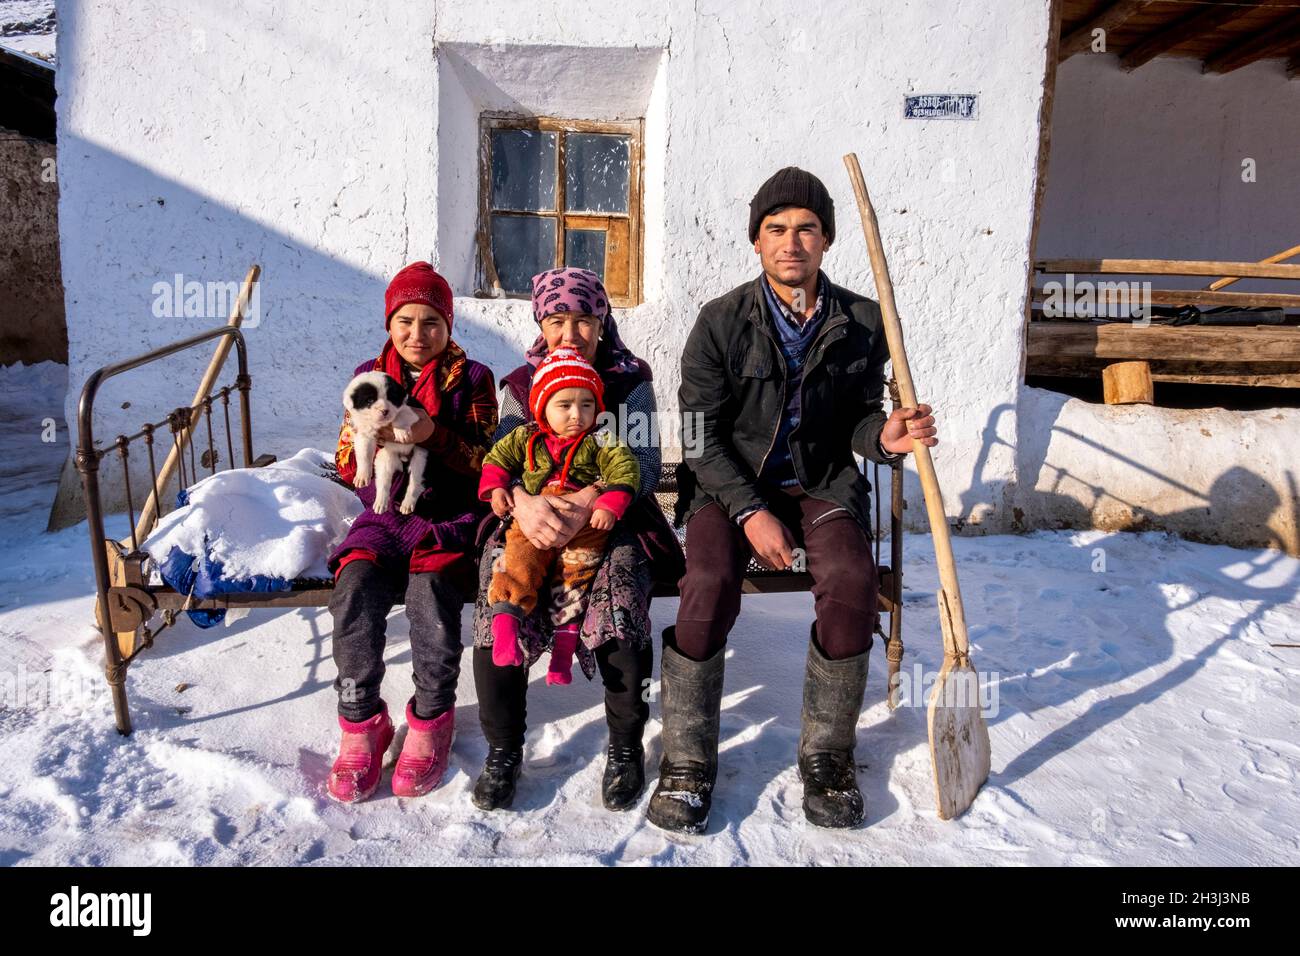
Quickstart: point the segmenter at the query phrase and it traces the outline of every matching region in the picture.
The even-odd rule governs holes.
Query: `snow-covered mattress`
[[[331,579],[325,563],[329,554],[340,543],[363,506],[353,491],[337,480],[332,455],[317,449],[304,449],[287,459],[261,468],[228,470],[205,478],[181,493],[178,509],[165,516],[143,545],[163,582],[177,591],[201,599],[224,593],[289,590],[297,579]],[[207,628],[222,621],[225,611],[189,611],[194,622]]]

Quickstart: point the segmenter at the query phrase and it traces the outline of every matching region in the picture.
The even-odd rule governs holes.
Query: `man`
[[[812,577],[816,616],[808,651],[797,765],[804,785],[804,813],[815,826],[850,827],[864,819],[863,801],[855,779],[854,746],[876,616],[877,580],[869,533],[869,486],[852,454],[885,464],[911,451],[913,438],[933,447],[937,433],[929,405],[883,413],[884,367],[889,356],[878,303],[830,283],[819,267],[835,235],[833,200],[817,176],[789,166],[764,182],[750,204],[749,234],[763,274],[703,306],[683,351],[679,404],[685,422],[699,421],[699,456],[680,467],[678,517],[687,519],[686,568],[676,624],[665,631],[662,667],[663,759],[648,818],[663,829],[699,833],[706,827],[716,775],[725,642],[739,612],[744,568],[751,554],[769,568],[791,569],[798,547]]]

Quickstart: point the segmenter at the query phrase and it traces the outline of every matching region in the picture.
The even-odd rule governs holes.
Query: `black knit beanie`
[[[795,206],[812,210],[820,219],[828,244],[833,242],[835,232],[834,203],[824,184],[816,176],[797,167],[790,166],[780,170],[770,177],[759,189],[750,203],[749,240],[755,242],[763,218],[773,210],[780,207]]]

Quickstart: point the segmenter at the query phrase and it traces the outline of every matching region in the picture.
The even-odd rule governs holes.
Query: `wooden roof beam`
[[[1061,41],[1058,59],[1063,62],[1075,54],[1089,49],[1093,41],[1093,32],[1099,30],[1108,31],[1120,26],[1126,21],[1149,6],[1155,0],[1117,0],[1091,20],[1077,28]]]
[[[1179,45],[1211,32],[1220,26],[1251,11],[1258,3],[1244,1],[1238,4],[1212,5],[1159,28],[1143,37],[1120,57],[1120,66],[1125,72],[1130,72]]]
[[[1252,35],[1215,53],[1204,61],[1203,73],[1228,73],[1264,58],[1281,55],[1290,51],[1300,44],[1300,12],[1271,24]]]

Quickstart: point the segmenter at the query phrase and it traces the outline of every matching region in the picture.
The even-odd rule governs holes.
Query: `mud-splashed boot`
[[[380,711],[364,722],[352,722],[339,715],[338,721],[343,733],[339,753],[330,772],[327,788],[330,796],[335,800],[346,803],[358,802],[370,796],[378,786],[382,771],[383,758],[394,737],[394,728],[385,703],[380,701]]]
[[[662,756],[658,783],[650,801],[647,815],[650,822],[665,830],[700,834],[707,826],[717,769],[721,699],[724,673],[725,648],[721,648],[707,661],[695,662],[680,654],[672,645],[673,627],[665,632],[661,666],[662,688]]]
[[[454,738],[454,705],[436,718],[422,719],[415,714],[413,697],[408,703],[406,713],[408,731],[394,769],[391,784],[394,795],[404,797],[421,796],[436,788],[441,781],[449,762],[451,746]]]
[[[865,817],[864,801],[857,784],[854,748],[868,670],[869,649],[857,656],[841,660],[830,660],[823,655],[814,638],[810,641],[807,659],[798,758],[798,771],[804,786],[803,808],[808,821],[819,827],[846,828],[858,825]]]

